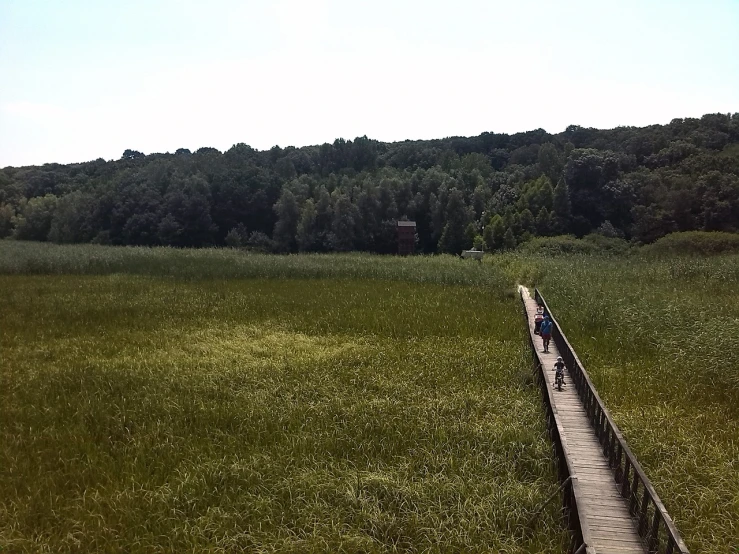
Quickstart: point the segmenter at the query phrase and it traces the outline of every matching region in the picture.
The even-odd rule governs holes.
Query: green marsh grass
[[[494,260],[512,276],[539,286],[593,379],[598,390],[678,526],[692,553],[727,553],[739,546],[739,294],[739,255],[721,255],[712,257],[635,255],[624,257],[575,255],[565,256],[525,256],[513,254]]]
[[[461,263],[458,257],[448,255],[403,257],[374,255],[361,253],[280,255],[263,254],[228,248],[212,249],[181,249],[165,247],[114,247],[94,245],[61,245],[5,240],[0,240],[0,274],[62,274],[97,275],[118,273],[170,277],[179,279],[238,278],[344,278],[375,279],[451,285],[466,285],[489,286],[488,294],[510,293],[514,290],[501,271],[473,263]]]
[[[499,270],[449,258],[407,259],[354,256],[260,257],[229,251],[183,251],[91,247],[87,261],[82,248],[13,243],[0,245],[0,549],[4,552],[185,552],[562,552],[569,540],[555,501],[532,532],[523,529],[530,515],[557,487],[538,391],[530,382],[530,355],[523,340],[521,315],[509,282]]]

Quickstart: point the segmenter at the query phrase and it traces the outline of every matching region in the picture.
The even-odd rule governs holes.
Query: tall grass
[[[510,283],[499,271],[450,259],[390,259],[362,256],[246,257],[236,252],[28,246],[2,244],[0,303],[0,551],[234,552],[562,552],[568,540],[555,501],[532,532],[523,532],[529,516],[557,487],[537,389],[524,377],[531,372],[517,303],[505,296]],[[371,278],[317,278],[325,274],[356,276],[355,260]],[[454,286],[433,283],[473,282],[480,275],[479,283]],[[283,274],[312,279],[272,279]],[[97,261],[83,260],[91,252]]]
[[[382,256],[361,253],[280,255],[263,254],[234,249],[181,249],[165,247],[115,247],[95,245],[64,245],[6,240],[0,242],[0,274],[62,274],[95,275],[118,273],[174,277],[179,279],[236,278],[360,278],[454,285],[470,285],[489,286],[492,293],[503,291],[506,287],[513,288],[501,271],[467,260],[464,264],[455,256],[414,256],[410,257]]]
[[[627,258],[577,255],[566,257],[528,256],[513,254],[497,260],[512,275],[539,286],[585,365],[599,391],[676,522],[692,552],[727,553],[739,545],[739,353],[739,255],[705,257],[633,255]]]

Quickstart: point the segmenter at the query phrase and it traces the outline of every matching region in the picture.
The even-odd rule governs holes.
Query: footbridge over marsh
[[[533,297],[527,288],[520,286],[519,290],[528,322],[529,338],[533,353],[537,380],[542,389],[549,433],[554,445],[559,476],[563,484],[563,502],[568,514],[573,537],[570,551],[579,554],[599,554],[688,553],[687,548],[653,487],[605,407],[582,364],[567,340],[551,310],[537,289]],[[538,306],[543,307],[553,321],[552,340],[548,352],[544,352],[541,339],[534,332],[534,318]],[[562,356],[567,368],[566,377],[567,385],[561,392],[553,387],[554,375],[553,367],[558,356]]]

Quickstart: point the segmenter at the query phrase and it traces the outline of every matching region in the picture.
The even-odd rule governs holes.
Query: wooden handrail
[[[615,481],[621,485],[620,495],[628,500],[630,513],[637,521],[639,535],[645,540],[649,554],[690,554],[674,523],[635,456],[632,452],[597,392],[588,374],[539,290],[535,288],[535,299],[548,313],[553,324],[552,337],[569,370],[597,437],[603,448],[603,452],[615,474]],[[663,530],[665,541],[661,539]]]

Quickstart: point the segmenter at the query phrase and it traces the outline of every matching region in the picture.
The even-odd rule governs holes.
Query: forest
[[[406,219],[417,222],[417,251],[457,253],[474,245],[490,251],[510,250],[536,236],[601,234],[644,245],[675,231],[739,231],[739,113],[672,120],[669,124],[602,130],[571,125],[562,133],[552,135],[541,129],[513,134],[483,133],[478,136],[384,143],[364,137],[305,147],[275,147],[262,152],[240,142],[224,152],[208,147],[147,155],[129,148],[119,160],[0,168],[0,238],[71,243],[189,247],[232,246],[267,252],[367,251],[381,253],[397,252],[396,221]]]

